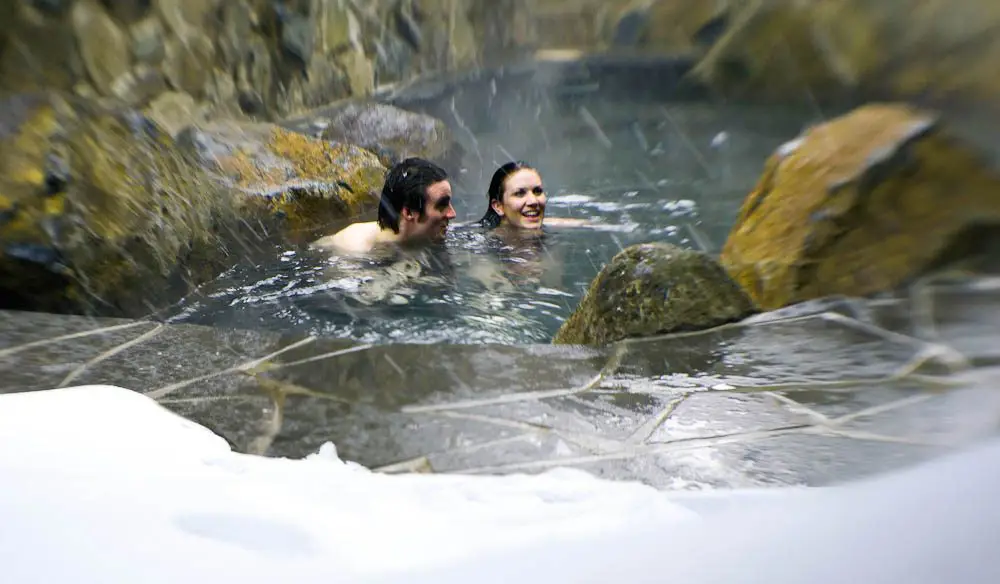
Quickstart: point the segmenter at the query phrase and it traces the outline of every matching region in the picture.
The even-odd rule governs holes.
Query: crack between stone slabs
[[[638,428],[626,439],[626,443],[631,444],[646,444],[656,431],[676,410],[691,394],[686,394],[673,400],[665,407],[653,417],[649,419]]]
[[[772,391],[763,392],[763,393],[782,403],[786,408],[794,413],[803,414],[813,419],[814,423],[825,425],[830,422],[829,417],[795,400]]]
[[[946,344],[930,342],[926,340],[896,332],[851,318],[835,312],[824,312],[819,315],[822,319],[867,332],[873,335],[911,345],[919,347],[924,350],[936,351],[940,355],[958,356],[968,368],[968,362],[961,353]]]
[[[513,403],[574,395],[594,389],[604,380],[606,376],[620,365],[621,359],[627,351],[626,347],[620,343],[615,345],[614,351],[605,366],[587,382],[580,387],[567,389],[546,390],[506,394],[493,398],[487,398],[440,404],[405,406],[400,409],[401,413],[427,413]]]
[[[0,357],[6,357],[28,349],[34,348],[61,342],[95,335],[123,330],[134,327],[155,324],[145,321],[136,322],[89,330],[31,342],[16,346],[4,349],[0,349]]]
[[[158,399],[190,385],[229,374],[249,371],[275,357],[288,351],[311,343],[315,341],[317,337],[311,336],[303,339],[272,353],[236,366],[212,373],[200,376],[184,381],[165,386],[144,394],[154,399]]]
[[[898,444],[912,446],[945,447],[954,446],[956,445],[941,442],[922,440],[918,438],[908,437],[898,437],[869,432],[834,428],[815,427],[812,431],[807,430],[805,433],[813,434],[822,436],[846,438],[854,440]]]
[[[630,451],[579,457],[569,457],[562,459],[551,459],[476,468],[453,472],[457,474],[501,474],[507,472],[573,466],[590,463],[633,458],[638,456],[688,450],[704,447],[762,440],[780,436],[802,433],[811,426],[794,426],[784,428],[702,438],[685,439],[661,444],[637,446]]]
[[[157,324],[152,330],[148,331],[137,337],[114,347],[95,357],[71,371],[56,387],[63,388],[68,386],[77,378],[86,372],[89,368],[110,358],[134,346],[137,346],[154,337],[164,330],[164,324]]]
[[[964,382],[960,380],[910,373],[920,366],[910,362],[903,364],[898,371],[884,377],[858,378],[830,381],[800,381],[787,383],[751,386],[731,386],[724,389],[715,389],[707,387],[693,389],[689,387],[681,388],[643,389],[628,389],[627,393],[638,393],[648,395],[661,395],[674,396],[681,391],[694,394],[717,392],[734,393],[763,393],[781,391],[813,391],[819,389],[844,388],[856,388],[855,391],[865,391],[867,387],[856,387],[864,384],[878,385],[905,380],[937,387],[961,387]],[[601,389],[596,391],[603,394],[619,393],[623,391],[618,389]]]
[[[830,426],[840,426],[846,423],[860,418],[872,416],[892,411],[927,401],[935,396],[925,394],[921,394],[872,407],[836,418],[830,420]]]
[[[258,366],[252,367],[253,371],[247,371],[254,374],[263,373],[293,367],[300,365],[327,359],[351,353],[370,349],[374,347],[374,344],[362,344],[348,348],[321,354],[291,362],[283,363],[262,363]]]
[[[387,474],[394,474],[410,472],[424,472],[437,473],[429,459],[433,456],[450,455],[467,455],[488,448],[532,439],[533,434],[519,434],[510,437],[492,440],[485,442],[456,448],[449,450],[436,451],[407,460],[372,468],[372,472],[379,472]]]
[[[265,456],[282,428],[284,415],[285,393],[274,391],[276,392],[268,392],[272,403],[275,408],[262,433],[253,439],[247,446],[247,453],[261,456]]]
[[[215,396],[203,396],[180,398],[164,398],[156,401],[161,405],[176,404],[194,404],[229,401],[241,401],[247,399],[247,396],[239,395],[217,395]]]
[[[311,397],[344,404],[353,404],[354,402],[334,395],[325,393],[303,386],[292,383],[274,379],[265,376],[261,373],[255,373],[244,371],[240,372],[241,373],[253,379],[258,385],[263,392],[273,397],[281,395],[282,401],[289,396],[300,396]]]
[[[825,311],[812,314],[776,319],[762,322],[748,323],[743,321],[725,324],[708,329],[643,337],[629,338],[619,341],[620,344],[629,345],[649,343],[653,342],[699,336],[720,332],[731,329],[739,329],[753,327],[761,327],[815,320],[819,319],[837,323],[849,328],[861,330],[875,336],[913,346],[939,345],[925,340],[896,332],[831,311]],[[958,352],[951,348],[947,347],[953,352]]]
[[[537,434],[550,434],[591,452],[612,452],[619,451],[629,446],[623,442],[594,435],[589,435],[585,433],[561,430],[539,424],[479,414],[470,414],[458,412],[434,412],[429,415],[480,422],[522,430],[527,430]]]

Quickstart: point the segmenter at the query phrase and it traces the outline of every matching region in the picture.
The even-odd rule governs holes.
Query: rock
[[[165,57],[163,65],[163,71],[172,88],[179,91],[183,91],[196,97],[201,97],[205,90],[206,84],[211,78],[212,69],[207,65],[213,62],[215,51],[212,41],[206,35],[192,32],[183,38],[172,38],[165,44]]]
[[[745,318],[755,311],[754,304],[718,263],[705,253],[684,249],[665,243],[649,243],[630,246],[615,256],[599,273],[578,306],[556,334],[553,343],[601,345],[633,337],[706,329]]]
[[[163,26],[158,19],[151,17],[142,20],[132,25],[129,30],[129,35],[131,39],[131,50],[134,59],[142,63],[155,64],[163,60],[165,54]]]
[[[202,30],[209,18],[210,14],[216,11],[221,0],[156,0],[155,5],[158,16],[175,35],[182,38],[187,36],[189,32]]]
[[[144,104],[161,94],[167,89],[166,82],[161,72],[154,67],[140,64],[116,79],[111,88],[112,94],[129,105],[135,106]]]
[[[676,53],[699,51],[712,44],[726,28],[729,2],[725,0],[718,2],[699,0],[655,0],[651,2],[644,0],[640,2],[633,1],[620,10],[610,35],[612,46],[635,48],[653,52]]]
[[[63,14],[69,7],[73,0],[29,0],[28,4],[34,8],[49,15],[58,16]],[[12,2],[6,2],[9,6],[14,7],[16,3]]]
[[[301,69],[307,69],[314,54],[315,31],[314,20],[308,13],[302,13],[291,9],[280,3],[273,3],[280,26],[280,45],[286,56],[296,61]]]
[[[141,19],[145,16],[150,13],[153,0],[101,0],[101,2],[107,10],[109,14],[119,21],[125,23],[129,23]]]
[[[51,93],[9,96],[0,105],[0,293],[0,305],[6,308],[119,316],[142,316],[217,274],[224,266],[226,234],[235,228],[232,193],[211,182],[201,169],[185,160],[169,137],[137,111],[122,108],[108,109],[78,98]]]
[[[112,96],[115,82],[130,70],[130,51],[128,37],[102,7],[93,0],[79,0],[74,4],[71,14],[72,23],[80,49],[80,53],[88,74],[98,92],[105,96]]]
[[[390,105],[352,100],[332,107],[328,110],[316,112],[307,117],[286,121],[282,125],[311,135],[315,134],[326,140],[355,144],[378,153],[387,167],[409,156],[417,156],[447,165],[457,160],[461,155],[461,148],[448,128],[442,121],[430,116],[401,109]]]
[[[362,97],[370,95],[374,88],[374,69],[371,62],[362,51],[350,50],[337,56],[336,61],[347,80],[350,95],[354,97]]]
[[[320,37],[323,43],[322,50],[327,54],[339,51],[348,50],[363,51],[360,25],[357,17],[344,0],[329,0],[322,3],[320,21],[321,32]]]
[[[212,174],[246,194],[248,203],[280,217],[289,231],[306,232],[327,227],[332,221],[376,207],[386,170],[374,154],[355,146],[312,138],[266,123],[250,123],[230,121],[217,121],[197,127],[187,128],[178,138],[179,142],[192,152]]]
[[[524,56],[536,48],[545,36],[535,15],[537,8],[537,0],[482,0],[470,3],[469,16],[479,48],[482,63],[489,64],[506,61]]]
[[[83,75],[85,68],[81,58],[75,30],[71,19],[66,17],[48,18],[33,15],[26,5],[16,2],[0,2],[0,50],[0,92],[7,93],[45,89],[70,90]],[[9,49],[18,46],[18,51]]]
[[[932,113],[892,103],[869,105],[806,131],[802,136],[780,148],[766,163],[764,173],[742,207],[722,251],[721,262],[762,308],[773,309],[812,298],[832,295],[863,296],[895,288],[933,268],[961,259],[984,244],[1000,224],[1000,174],[988,167],[981,154],[952,137]]]
[[[741,3],[733,11],[730,25],[692,74],[696,80],[708,83],[731,96],[746,95],[783,101],[809,91],[819,101],[853,93],[879,98],[906,99],[917,97],[939,101],[955,100],[993,102],[1000,96],[1000,79],[992,73],[1000,56],[1000,3],[975,0],[887,0],[873,3],[866,0],[841,0],[835,3],[822,0],[774,0],[767,2]]]
[[[164,92],[150,103],[146,111],[146,115],[171,136],[176,138],[180,132],[192,123],[204,122],[204,111],[191,96],[178,92]]]

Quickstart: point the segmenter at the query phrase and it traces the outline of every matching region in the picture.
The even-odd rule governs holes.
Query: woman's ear
[[[498,199],[493,199],[490,203],[491,207],[497,215],[502,217],[504,215],[502,203]]]

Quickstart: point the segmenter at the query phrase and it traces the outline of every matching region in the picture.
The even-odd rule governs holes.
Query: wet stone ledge
[[[499,346],[424,344],[365,345],[347,341],[185,325],[0,311],[0,391],[10,392],[99,383],[129,387],[224,436],[238,451],[299,458],[331,440],[346,457],[386,472],[531,473],[567,465],[615,479],[637,479],[664,489],[833,483],[919,462],[996,433],[1000,425],[1000,398],[994,389],[1000,378],[999,322],[988,322],[1000,302],[996,279],[970,283],[940,283],[906,297],[867,302],[836,298],[808,303],[704,332],[620,342],[602,349],[545,345]]]

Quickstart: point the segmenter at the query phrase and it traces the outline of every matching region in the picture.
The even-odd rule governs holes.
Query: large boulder
[[[416,156],[447,165],[455,164],[462,156],[462,148],[444,122],[431,116],[402,109],[391,105],[366,101],[350,100],[313,112],[308,115],[282,122],[282,126],[325,140],[355,144],[378,153],[382,161],[388,166],[408,157]]]
[[[693,73],[695,79],[706,82],[731,96],[746,95],[783,100],[808,93],[820,100],[844,94],[887,96],[895,99],[917,97],[944,100],[993,101],[1000,95],[1000,79],[994,73],[1000,53],[1000,3],[979,0],[766,0],[758,2],[732,3],[726,29]]]
[[[376,207],[386,168],[373,153],[354,145],[311,138],[271,124],[228,121],[217,121],[184,130],[178,138],[179,142],[196,156],[213,177],[245,194],[245,204],[256,206],[281,219],[287,233],[297,233],[310,239],[318,229],[327,228],[333,221],[368,211]]]
[[[601,345],[633,337],[706,329],[742,319],[752,314],[756,310],[750,299],[717,262],[705,253],[685,249],[666,243],[648,243],[630,246],[615,256],[599,273],[576,309],[556,334],[553,343]]]
[[[107,109],[83,100],[51,94],[26,94],[5,98],[0,108],[0,307],[11,308],[123,315],[144,315],[164,299],[216,274],[221,267],[224,235],[231,231],[235,219],[233,193],[212,181],[181,154],[170,137],[137,111],[125,108]]]
[[[871,104],[806,131],[802,136],[778,149],[768,160],[762,177],[744,203],[721,253],[721,263],[763,309],[771,309],[826,295],[863,296],[897,287],[932,269],[943,267],[982,249],[1000,229],[1000,176],[976,150],[953,138],[934,114],[901,104]]]

